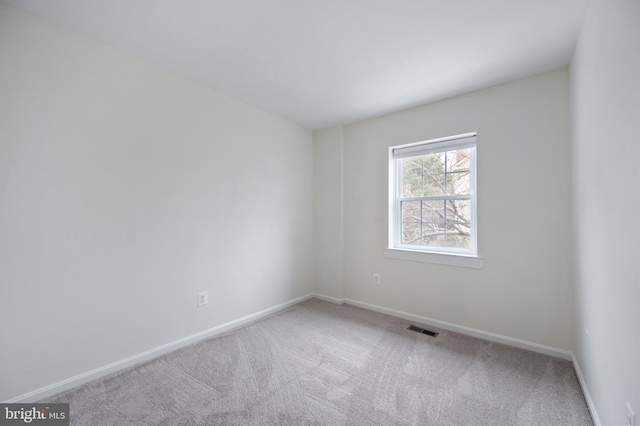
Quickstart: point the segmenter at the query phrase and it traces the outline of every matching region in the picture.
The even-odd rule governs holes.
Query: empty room
[[[381,0],[307,1],[281,0],[0,0],[0,424],[152,425],[640,425],[640,0]]]

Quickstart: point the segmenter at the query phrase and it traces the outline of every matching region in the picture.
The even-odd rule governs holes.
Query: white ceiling
[[[570,60],[588,0],[197,0],[1,0],[8,4],[59,24],[105,44],[313,130],[354,122],[566,66]]]

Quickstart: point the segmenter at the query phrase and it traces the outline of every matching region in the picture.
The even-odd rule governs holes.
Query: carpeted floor
[[[406,330],[407,321],[346,305],[341,306],[311,299],[265,319],[221,336],[204,341],[49,398],[46,402],[69,402],[72,425],[453,425],[586,425],[592,422],[573,368],[570,362],[441,330],[436,338]]]

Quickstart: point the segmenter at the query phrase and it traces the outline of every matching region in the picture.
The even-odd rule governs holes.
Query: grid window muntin
[[[476,137],[475,132],[446,138],[393,147],[389,149],[390,167],[390,201],[389,248],[418,251],[472,255],[477,256],[476,194],[475,163]],[[413,163],[407,168],[407,162]]]

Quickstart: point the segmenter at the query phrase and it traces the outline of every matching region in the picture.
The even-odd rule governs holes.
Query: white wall
[[[626,401],[630,404],[640,423],[640,233],[640,92],[640,3],[636,0],[593,0],[590,5],[571,67],[571,98],[572,102],[574,207],[575,225],[575,355],[602,425],[626,424]],[[589,332],[589,343],[585,331]]]
[[[0,4],[0,275],[0,400],[5,400],[175,340],[304,295],[312,291],[312,134],[304,129]],[[209,306],[196,309],[196,292],[209,290]]]
[[[342,280],[343,270],[343,190],[342,185],[343,127],[335,127],[313,133],[314,149],[313,153],[314,161],[314,235],[313,239],[314,251],[314,291],[322,295],[338,299],[343,299],[343,284]]]
[[[571,200],[568,71],[560,70],[344,127],[344,293],[346,298],[566,350],[572,350]],[[479,251],[485,266],[481,270],[384,258],[383,253],[387,243],[387,147],[396,145],[463,133],[478,132],[478,189]],[[323,166],[325,174],[340,173],[335,156],[326,158],[335,167]],[[381,285],[372,284],[372,275],[375,271],[383,276]],[[326,219],[328,227],[338,220]],[[327,254],[315,252],[316,258]]]

